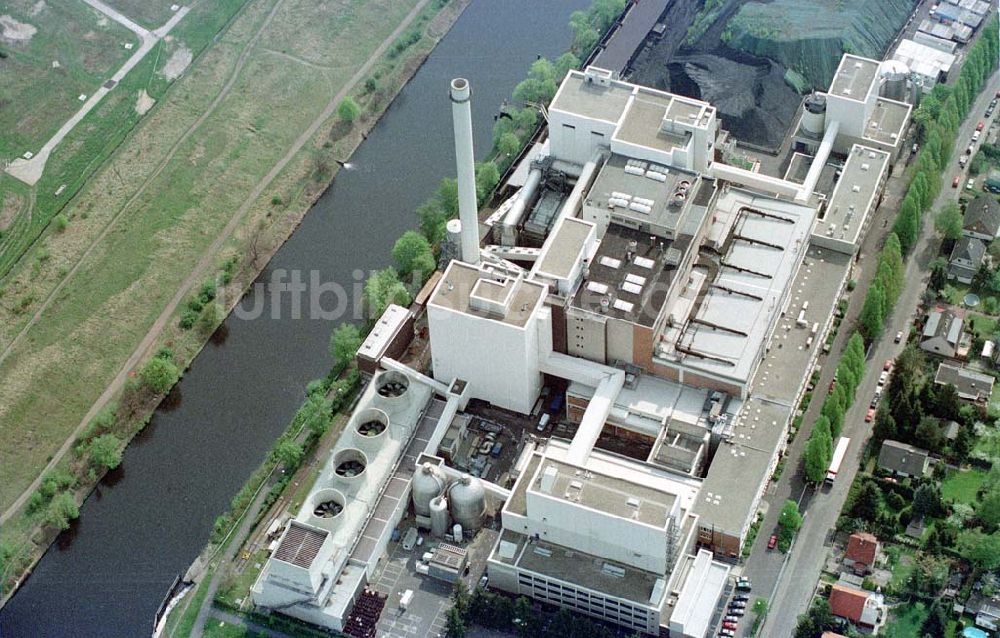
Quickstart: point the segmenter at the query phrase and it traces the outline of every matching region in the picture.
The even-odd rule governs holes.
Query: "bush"
[[[113,434],[108,433],[99,436],[92,441],[89,447],[90,461],[93,466],[110,470],[116,468],[120,464],[122,456],[121,447],[122,441]]]
[[[357,118],[360,115],[361,109],[353,97],[348,96],[339,104],[337,110],[338,116],[344,123],[352,124]]]
[[[69,221],[65,214],[60,213],[55,217],[54,221],[55,227],[58,232],[63,232],[67,228]]]
[[[153,391],[158,394],[167,392],[179,379],[179,371],[172,361],[159,357],[154,357],[147,362],[140,372],[140,376],[144,385]]]

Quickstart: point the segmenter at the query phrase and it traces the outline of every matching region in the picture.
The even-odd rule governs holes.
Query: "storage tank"
[[[461,524],[456,523],[453,527],[453,538],[455,542],[461,542],[463,539],[463,532]]]
[[[907,66],[904,62],[897,60],[887,60],[881,63],[880,70],[881,84],[879,94],[883,97],[898,101],[905,101],[907,92],[907,79],[909,75],[909,70]]]
[[[463,529],[474,532],[482,526],[482,519],[485,508],[485,490],[481,480],[465,474],[460,480],[453,483],[449,491],[452,507],[452,514],[456,523],[462,525]]]
[[[429,505],[430,509],[431,531],[434,536],[439,538],[444,536],[448,531],[450,523],[450,519],[448,509],[448,499],[442,495],[436,497],[430,501]]]
[[[825,130],[826,107],[826,96],[817,93],[813,93],[805,98],[801,123],[803,131],[816,136],[822,136]]]
[[[436,466],[430,463],[424,463],[415,474],[412,480],[412,497],[415,514],[419,516],[428,517],[430,513],[430,501],[443,493],[447,482],[443,472]]]
[[[445,264],[454,259],[461,260],[461,242],[462,228],[461,219],[450,219],[446,224],[446,235],[445,240],[441,245],[441,263]]]

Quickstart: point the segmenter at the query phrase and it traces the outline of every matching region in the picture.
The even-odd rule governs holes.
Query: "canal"
[[[265,296],[259,319],[230,316],[225,325],[226,338],[207,345],[152,421],[126,451],[122,465],[104,481],[82,507],[79,519],[48,551],[32,575],[0,613],[0,635],[4,638],[149,636],[156,609],[175,575],[184,572],[206,542],[213,521],[256,467],[303,399],[305,384],[328,370],[327,343],[333,324],[325,319],[293,318],[291,295]],[[351,159],[354,169],[342,172],[261,275],[259,282],[269,282],[273,272],[299,270],[305,282],[315,270],[322,282],[339,282],[350,291],[357,269],[370,270],[389,265],[391,244],[402,232],[417,225],[413,211],[433,192],[442,177],[454,174],[452,127],[447,88],[452,76],[469,77],[473,87],[473,116],[477,154],[482,157],[489,149],[494,114],[538,55],[556,57],[569,47],[569,14],[590,4],[588,0],[475,0],[444,38]],[[242,306],[254,306],[249,296]]]

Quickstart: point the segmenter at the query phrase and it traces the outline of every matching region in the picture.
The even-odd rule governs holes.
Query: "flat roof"
[[[565,78],[550,106],[550,110],[557,110],[581,115],[585,117],[601,120],[612,123],[618,123],[625,111],[635,86],[623,82],[613,81],[606,87],[594,82],[586,81],[584,72],[573,70]]]
[[[768,479],[767,472],[778,446],[782,443],[785,424],[796,407],[794,403],[809,372],[808,366],[816,349],[823,345],[820,339],[814,339],[811,348],[804,347],[813,323],[823,324],[834,312],[839,288],[850,267],[852,256],[831,250],[810,246],[792,284],[788,310],[773,330],[771,346],[753,378],[751,399],[744,405],[738,417],[727,425],[723,434],[731,443],[721,443],[710,466],[693,512],[701,516],[700,526],[719,528],[736,535],[749,518],[756,494]],[[810,305],[806,313],[807,327],[796,326],[797,313],[807,301]]]
[[[572,300],[572,307],[595,313],[602,313],[602,300],[608,300],[608,305],[603,312],[607,316],[649,326],[654,325],[677,275],[677,266],[692,247],[692,235],[680,235],[675,239],[651,238],[650,234],[612,223],[608,228],[588,268],[588,276]],[[627,253],[634,248],[635,254],[629,258]]]
[[[586,245],[587,240],[595,230],[594,224],[577,218],[567,217],[560,222],[540,259],[536,270],[537,274],[548,275],[561,279],[565,279],[569,277],[580,256]]]
[[[695,557],[674,608],[670,618],[670,626],[677,625],[677,629],[690,636],[705,636],[726,584],[730,570],[728,566],[713,560],[713,554],[706,550],[700,550]]]
[[[673,508],[677,500],[677,495],[655,489],[641,483],[595,471],[590,465],[585,469],[548,457],[540,465],[531,482],[530,491],[550,497],[569,500],[582,506],[621,518],[630,519],[659,528],[666,528]],[[543,490],[543,478],[554,475],[554,483],[550,491]]]
[[[598,592],[608,597],[624,600],[645,607],[659,609],[667,588],[663,586],[657,588],[657,581],[665,580],[664,576],[541,540],[532,540],[521,534],[505,528],[490,559],[516,566],[520,569],[569,583],[577,587]],[[504,555],[513,548],[513,555],[510,559]],[[655,593],[659,593],[659,600],[651,600]],[[614,568],[605,570],[605,565]]]
[[[493,320],[523,328],[545,296],[547,289],[544,285],[523,279],[485,272],[464,262],[452,261],[446,270],[437,288],[431,298],[429,304],[467,314]],[[501,316],[477,309],[471,304],[473,296],[498,301],[509,298],[508,308],[505,315]]]
[[[767,337],[785,290],[791,283],[802,253],[806,249],[815,209],[732,187],[718,198],[716,207],[736,218],[720,252],[720,259],[703,291],[703,297],[696,302],[674,344],[663,351],[661,355],[683,362],[686,367],[742,382],[748,381],[758,361],[762,343]]]
[[[373,359],[380,356],[410,316],[409,310],[396,304],[390,304],[383,313],[365,339],[358,351],[358,355],[363,355]]]
[[[620,126],[616,131],[614,137],[621,141],[669,152],[677,148],[686,148],[691,138],[690,132],[677,133],[660,130],[665,117],[672,117],[682,125],[693,126],[698,123],[697,116],[705,106],[700,103],[696,108],[693,104],[679,100],[676,96],[648,92],[640,89],[627,109],[626,115]],[[687,115],[694,115],[696,119],[689,119]]]
[[[586,202],[598,208],[609,209],[612,218],[622,218],[630,222],[650,226],[650,233],[671,236],[676,234],[682,215],[694,199],[692,194],[698,190],[704,182],[696,173],[652,163],[633,160],[614,153],[601,169],[586,197]],[[638,199],[651,201],[649,213],[628,207]],[[686,190],[683,201],[679,205],[674,197],[680,187]],[[628,205],[622,206],[621,195],[625,195]]]
[[[908,122],[911,109],[910,105],[881,97],[877,100],[865,127],[863,138],[891,146],[897,146],[904,139],[904,130]]]
[[[860,232],[868,215],[872,213],[873,204],[879,187],[888,168],[890,157],[889,153],[855,144],[852,148],[842,169],[840,178],[830,198],[822,218],[817,219],[813,232],[815,236],[830,237],[857,244]]]
[[[830,86],[829,94],[859,101],[865,101],[873,85],[877,79],[880,63],[874,60],[848,54],[843,56]]]

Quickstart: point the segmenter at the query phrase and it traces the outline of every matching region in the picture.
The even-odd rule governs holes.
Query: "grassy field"
[[[396,26],[417,1],[336,2],[342,26],[305,19],[313,5],[306,0],[263,0],[251,3],[216,45],[162,99],[162,103],[65,211],[70,223],[65,231],[48,230],[4,280],[4,295],[0,300],[0,348],[6,348],[38,307],[73,268],[77,268],[49,307],[0,364],[0,435],[5,442],[0,458],[6,476],[0,487],[0,505],[7,505],[32,480],[112,378],[202,254],[254,186],[351,75],[355,64],[369,55]],[[302,43],[310,42],[339,64],[326,68],[290,55],[277,55],[267,50],[271,29],[288,29],[290,24]],[[310,174],[322,141],[304,149],[277,179],[274,186],[290,202],[303,193],[301,176]],[[232,89],[190,137],[182,137],[232,76]],[[237,62],[278,1],[277,10],[238,70]],[[257,209],[271,213],[269,192]],[[303,44],[295,55],[317,54]],[[92,243],[94,247],[78,265],[79,258]]]
[[[104,0],[105,4],[115,9],[142,26],[152,30],[159,27],[169,20],[173,13],[170,8],[174,5],[185,6],[191,6],[196,3],[191,0]]]
[[[986,476],[986,472],[974,469],[966,471],[952,472],[942,484],[942,497],[947,500],[969,504],[975,504],[977,499],[976,494]]]
[[[79,94],[90,95],[132,54],[122,45],[138,42],[134,34],[81,2],[37,2],[33,0],[8,0],[0,6],[0,13],[20,23],[18,39],[12,39],[6,27],[1,30],[6,37],[0,37],[0,49],[5,55],[0,57],[0,132],[0,160],[21,156],[26,151],[36,152],[83,103],[78,99]]]
[[[928,613],[923,603],[917,602],[894,608],[891,612],[891,617],[885,627],[884,638],[917,638],[920,634],[920,629]]]
[[[10,220],[0,239],[0,277],[4,276],[42,234],[55,216],[66,208],[94,172],[121,144],[142,118],[137,109],[141,96],[160,101],[171,82],[164,74],[164,69],[175,52],[184,49],[194,55],[199,54],[246,0],[221,0],[211,3],[197,5],[173,30],[170,42],[162,41],[70,133],[51,155],[41,179],[35,187],[35,199],[30,207],[26,188],[20,182],[6,174],[0,175],[0,199],[13,198],[20,202],[23,212]],[[34,299],[23,296],[6,300],[0,294],[0,302],[19,304],[23,313]],[[77,210],[68,209],[66,213],[67,219],[90,214],[90,209]],[[192,96],[188,108],[207,106],[208,102]],[[127,186],[124,172],[129,168],[118,169],[120,186]]]

